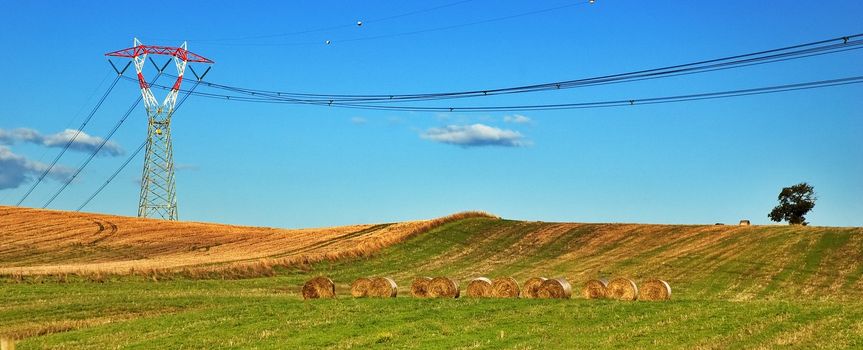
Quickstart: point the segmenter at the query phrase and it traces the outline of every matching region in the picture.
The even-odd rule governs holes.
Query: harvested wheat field
[[[439,219],[390,224],[370,224],[325,228],[292,230],[202,223],[175,222],[127,217],[4,207],[0,207],[0,274],[44,274],[99,273],[123,274],[146,272],[154,269],[168,272],[184,269],[217,270],[221,268],[235,268],[280,265],[296,265],[319,261],[367,255],[444,223],[464,217],[489,216],[482,213],[464,213]]]

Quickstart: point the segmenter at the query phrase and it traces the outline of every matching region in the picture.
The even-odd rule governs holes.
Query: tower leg
[[[172,146],[170,126],[170,119],[161,121],[150,119],[148,123],[148,140],[142,177],[140,199],[138,213],[138,217],[153,217],[171,220],[178,220]]]

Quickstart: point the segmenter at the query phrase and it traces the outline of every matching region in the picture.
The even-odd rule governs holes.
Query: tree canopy
[[[787,221],[793,225],[808,225],[804,216],[814,208],[816,199],[814,187],[804,182],[790,187],[786,187],[782,189],[778,197],[779,203],[768,215],[771,220],[776,222]]]

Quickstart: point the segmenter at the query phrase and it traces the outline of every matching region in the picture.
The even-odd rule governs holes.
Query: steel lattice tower
[[[125,57],[133,59],[148,120],[146,151],[141,183],[138,217],[152,217],[173,220],[178,219],[170,121],[173,115],[184,73],[188,62],[213,63],[213,61],[188,51],[185,41],[180,47],[149,46],[141,44],[138,39],[134,39],[134,47],[105,54],[108,56]],[[148,54],[171,56],[177,70],[176,81],[161,104],[157,101],[144,77],[143,72]]]

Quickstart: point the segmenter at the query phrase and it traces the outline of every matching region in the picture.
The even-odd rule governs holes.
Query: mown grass
[[[101,284],[74,277],[63,283],[28,280],[23,283],[0,283],[0,335],[19,337],[19,349],[62,348],[70,349],[135,348],[356,348],[380,347],[409,348],[609,348],[738,349],[761,348],[863,348],[863,303],[860,289],[859,229],[757,227],[736,231],[689,226],[629,227],[614,240],[586,250],[588,244],[602,243],[598,231],[615,227],[590,223],[573,227],[540,246],[519,246],[525,236],[550,224],[479,218],[454,221],[369,256],[315,263],[301,268],[278,268],[274,277],[231,280],[191,280],[177,274],[155,282],[139,276],[107,276]],[[446,275],[465,281],[480,274],[492,277],[511,275],[522,281],[533,274],[568,277],[578,295],[580,282],[599,273],[636,277],[653,276],[669,279],[675,294],[670,302],[628,302],[572,300],[500,300],[490,299],[426,300],[407,297],[412,277]],[[361,276],[393,276],[400,285],[400,297],[393,300],[346,298],[350,282]],[[333,300],[301,301],[297,293],[304,280],[323,274],[336,281],[340,298]],[[842,274],[824,267],[835,261]],[[835,290],[818,289],[828,285],[839,285]],[[642,230],[652,230],[646,238]]]
[[[863,346],[863,305],[825,302],[678,300],[664,303],[573,300],[506,300],[484,299],[427,300],[404,297],[393,299],[350,299],[303,301],[279,288],[291,282],[286,276],[277,278],[234,281],[177,281],[154,283],[125,281],[104,289],[92,283],[19,285],[11,296],[12,305],[4,305],[0,314],[0,329],[8,330],[45,325],[70,325],[55,332],[25,339],[18,344],[20,349],[58,348],[79,349],[99,349],[111,347],[182,348],[360,348],[380,346],[400,348],[565,348],[601,347],[652,348],[770,348],[785,344],[800,348],[822,346],[828,348],[850,348]]]

